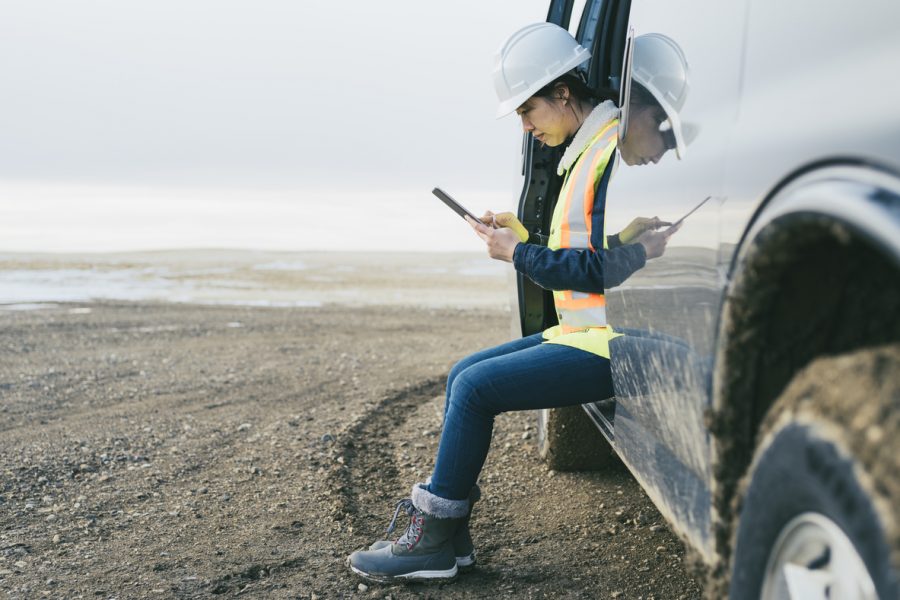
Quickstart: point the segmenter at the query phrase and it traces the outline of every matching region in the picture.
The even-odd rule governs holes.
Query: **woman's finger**
[[[492,211],[488,210],[484,214],[480,219],[483,224],[490,226],[494,226],[494,219],[495,215]]]
[[[476,233],[486,241],[490,239],[491,228],[475,220],[468,216],[465,217],[466,220]]]
[[[662,233],[666,238],[666,239],[675,233],[680,229],[683,224],[684,223],[679,223],[678,225],[670,227],[670,228],[663,232]]]

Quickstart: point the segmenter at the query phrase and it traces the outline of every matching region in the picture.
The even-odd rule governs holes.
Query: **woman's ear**
[[[570,96],[570,91],[567,85],[563,83],[558,83],[554,94],[557,99],[562,100],[564,105],[567,104]]]

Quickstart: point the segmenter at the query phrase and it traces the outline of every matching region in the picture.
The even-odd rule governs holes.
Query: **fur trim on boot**
[[[480,487],[476,482],[470,492],[468,499],[471,505],[473,504],[481,499],[481,492]],[[430,485],[432,481],[432,476],[428,476],[424,484],[426,487]]]
[[[450,518],[457,519],[465,517],[468,514],[470,505],[468,498],[460,500],[453,500],[442,498],[433,494],[425,488],[425,484],[418,483],[414,485],[411,492],[411,499],[414,507],[419,510],[431,516],[441,519],[446,519]]]

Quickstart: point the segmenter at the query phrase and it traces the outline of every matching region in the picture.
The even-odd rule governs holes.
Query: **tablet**
[[[461,205],[445,192],[436,186],[431,192],[461,217],[465,220],[465,216],[468,216],[480,224],[482,220],[467,209]]]
[[[708,196],[683,216],[672,224],[666,231],[667,232],[673,228],[679,225],[687,218],[712,198],[712,196]]]

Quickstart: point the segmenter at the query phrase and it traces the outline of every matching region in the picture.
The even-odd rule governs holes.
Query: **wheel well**
[[[721,560],[716,570],[727,568],[736,490],[753,457],[757,433],[765,415],[797,372],[817,357],[841,353],[900,340],[900,268],[854,228],[822,214],[794,213],[775,220],[760,231],[746,255],[740,276],[727,297],[722,324],[726,346],[720,350],[716,384],[720,402],[707,423],[715,440],[713,462],[713,496],[716,549]]]

